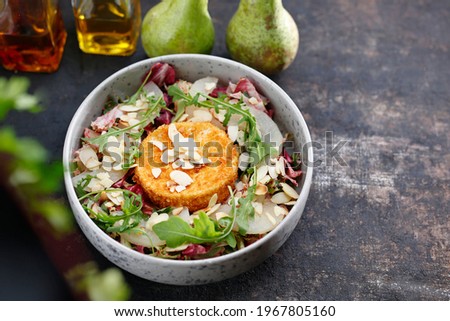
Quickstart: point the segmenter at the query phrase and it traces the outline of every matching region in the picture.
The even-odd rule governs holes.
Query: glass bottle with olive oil
[[[140,0],[72,0],[72,5],[76,23],[77,35],[80,49],[86,53],[92,54],[113,55],[128,56],[135,52],[140,29],[141,19]]]

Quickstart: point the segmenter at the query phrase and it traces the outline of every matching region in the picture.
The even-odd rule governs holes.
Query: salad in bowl
[[[72,182],[81,206],[92,221],[113,239],[127,247],[148,256],[177,260],[193,260],[217,257],[243,249],[271,232],[286,216],[299,197],[296,187],[302,174],[298,153],[290,154],[283,145],[286,139],[273,119],[274,112],[268,99],[258,92],[251,80],[245,77],[224,83],[214,76],[203,77],[191,82],[178,77],[175,67],[167,63],[157,62],[151,66],[150,71],[141,75],[142,84],[134,94],[128,97],[110,95],[103,108],[101,115],[93,119],[85,129],[78,148],[73,154],[71,170]]]

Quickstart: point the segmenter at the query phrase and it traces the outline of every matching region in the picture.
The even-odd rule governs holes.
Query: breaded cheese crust
[[[208,207],[209,199],[216,193],[218,197],[218,202],[224,202],[230,196],[228,186],[234,187],[238,172],[238,152],[225,132],[210,123],[203,123],[181,122],[175,124],[179,133],[185,137],[193,137],[197,145],[199,154],[207,156],[211,163],[207,165],[198,165],[191,169],[173,168],[172,163],[165,164],[161,159],[162,152],[152,141],[162,142],[169,149],[173,150],[174,146],[168,135],[169,125],[162,125],[148,135],[141,144],[141,155],[138,165],[135,170],[134,180],[141,185],[152,202],[161,207],[171,207],[187,206],[191,212]],[[175,170],[185,171],[194,181],[181,192],[170,190],[170,186],[173,182],[170,177],[170,173]],[[161,169],[161,173],[156,178],[152,171],[155,167]]]

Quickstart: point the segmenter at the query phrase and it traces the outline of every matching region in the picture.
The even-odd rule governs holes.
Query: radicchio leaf
[[[155,125],[158,126],[165,124],[167,125],[170,124],[173,117],[172,113],[165,109],[161,110],[160,114],[155,120]]]
[[[170,85],[174,83],[175,83],[176,76],[175,69],[170,65],[166,63],[160,63],[158,62],[153,65],[149,71],[151,74],[148,80],[149,81],[153,81],[158,87],[162,87],[165,83],[165,85]],[[148,73],[144,76],[144,80],[148,74]]]
[[[257,109],[262,111],[267,112],[265,106],[268,102],[267,98],[259,94],[252,82],[247,78],[241,78],[236,85],[236,88],[234,89],[234,93],[238,93],[239,92],[248,94],[243,97],[245,103]],[[250,103],[248,99],[252,97],[255,98],[257,102],[258,103]]]
[[[227,88],[229,87],[217,87],[208,95],[215,98],[218,98],[220,94],[226,94],[227,92]]]

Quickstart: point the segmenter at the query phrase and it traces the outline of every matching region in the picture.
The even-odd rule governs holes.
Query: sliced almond
[[[160,151],[164,151],[167,148],[165,144],[162,142],[155,140],[150,140],[149,142],[159,149]]]
[[[276,166],[268,166],[268,172],[271,178],[275,179],[279,176],[278,175],[276,171]]]
[[[183,211],[184,207],[177,207],[172,210],[172,215],[176,216],[178,215]]]
[[[104,189],[105,187],[101,184],[99,179],[95,178],[93,178],[89,183],[86,188],[87,191],[94,192],[100,191]]]
[[[103,178],[105,179],[101,179],[99,183],[104,187],[102,188],[108,188],[114,184],[114,182],[109,178]]]
[[[297,201],[296,200],[292,200],[294,201],[290,201],[283,204],[290,206],[291,206],[295,205]]]
[[[184,114],[176,121],[181,122],[183,122],[187,120],[189,117],[189,115],[188,114]]]
[[[211,122],[211,121],[213,117],[211,113],[207,110],[203,109],[198,109],[193,111],[193,117],[189,120],[192,122]]]
[[[169,190],[170,190],[171,193],[174,193],[175,191],[175,186],[170,186]]]
[[[276,205],[274,208],[274,213],[277,217],[281,215],[287,215],[288,212],[286,208]]]
[[[172,163],[172,168],[175,169],[179,168],[181,166],[181,162],[178,160]]]
[[[268,187],[266,185],[259,183],[258,183],[255,193],[255,195],[265,195],[268,191]]]
[[[272,178],[268,175],[265,175],[264,177],[259,180],[259,183],[263,184],[267,184]]]
[[[241,171],[245,171],[249,165],[250,155],[246,152],[240,154],[238,162],[238,166]]]
[[[170,178],[176,183],[183,186],[187,186],[191,184],[193,181],[191,177],[186,173],[182,171],[178,170],[175,170],[170,173]]]
[[[245,145],[245,134],[243,130],[239,130],[238,132],[237,139],[237,144],[238,142],[239,146],[241,146]]]
[[[119,107],[119,109],[125,112],[135,112],[144,109],[148,107],[148,105],[146,106],[141,100],[137,100],[136,103],[136,105],[123,105]]]
[[[202,160],[202,156],[197,152],[195,150],[192,156],[192,158],[193,160],[198,162],[198,161]]]
[[[281,183],[280,185],[281,185],[284,192],[285,193],[289,196],[294,199],[298,199],[299,195],[298,194],[295,190],[295,189],[290,186],[289,185],[285,183]]]
[[[289,202],[292,199],[286,193],[282,192],[278,192],[272,196],[271,201],[276,204],[281,204]]]
[[[277,174],[279,174],[283,176],[285,176],[285,164],[284,159],[285,158],[281,157],[277,160],[276,166],[276,170]]]
[[[238,136],[238,126],[236,125],[230,125],[229,127],[228,125],[227,132],[229,137],[232,142],[235,142],[237,140]]]
[[[221,204],[216,204],[210,208],[206,213],[208,216],[212,214],[218,210],[221,206]]]
[[[105,172],[102,172],[97,174],[97,178],[100,180],[110,178],[110,175],[109,174]]]
[[[165,163],[166,164],[173,162],[175,159],[175,151],[172,149],[168,149],[164,151],[161,156],[161,161]]]
[[[160,175],[162,171],[160,168],[152,168],[151,170],[152,172],[152,176],[153,174],[154,178],[158,178]]]
[[[211,112],[215,118],[221,122],[222,124],[225,119],[225,117],[226,111],[222,109],[218,111],[220,112],[218,113],[216,113],[213,108],[211,111]]]
[[[115,204],[111,201],[107,201],[103,203],[102,206],[104,205],[105,206],[108,208],[111,208],[115,206]]]
[[[160,214],[154,213],[152,213],[150,217],[147,221],[145,225],[145,228],[148,230],[152,230],[152,227],[158,223],[165,221],[166,221],[169,219],[169,215],[165,213]]]
[[[120,191],[116,192],[110,192],[106,193],[108,199],[116,205],[122,205],[122,204],[124,201],[123,192],[119,192]]]
[[[215,215],[217,221],[220,220],[220,219],[225,217],[229,217],[229,215],[227,213],[223,212],[216,212]]]
[[[85,165],[86,167],[87,168],[92,171],[100,167],[101,164],[103,163],[99,162],[97,157],[93,158],[88,159]]]
[[[254,97],[252,97],[248,99],[248,102],[253,105],[254,105],[258,104],[258,100]]]
[[[186,170],[193,169],[196,167],[191,163],[188,161],[183,162],[181,164],[181,168]]]
[[[166,182],[166,186],[169,187],[174,187],[178,184],[174,182],[175,181],[169,180]]]
[[[168,129],[168,135],[169,139],[173,142],[178,141],[182,141],[187,139],[177,130],[175,123],[170,123]]]
[[[218,196],[216,192],[210,199],[209,201],[208,208],[212,208],[215,204],[216,205],[218,198]]]
[[[185,190],[186,188],[185,186],[181,185],[177,185],[175,188],[175,190],[179,193]]]
[[[84,145],[78,152],[78,156],[81,162],[86,166],[87,166],[87,162],[91,159],[97,160],[98,162],[98,158],[96,152],[88,145]]]
[[[262,165],[258,167],[256,173],[256,178],[258,182],[265,177],[268,171],[268,166],[266,165]]]

